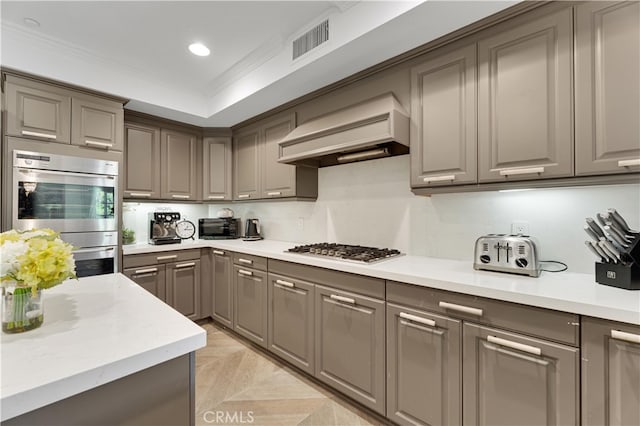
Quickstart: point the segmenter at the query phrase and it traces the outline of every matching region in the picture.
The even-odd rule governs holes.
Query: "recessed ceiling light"
[[[191,43],[188,48],[191,52],[192,53],[198,56],[207,56],[210,54],[210,50],[204,45],[200,43]]]
[[[23,19],[23,21],[25,24],[25,25],[33,27],[39,27],[40,25],[40,23],[36,20],[32,18],[27,17]]]

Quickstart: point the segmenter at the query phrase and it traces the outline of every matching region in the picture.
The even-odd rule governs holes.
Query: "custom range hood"
[[[306,122],[296,128],[279,142],[280,148],[279,162],[289,164],[317,167],[329,166],[351,162],[404,154],[409,153],[409,115],[391,92],[381,96],[370,99],[321,116]]]

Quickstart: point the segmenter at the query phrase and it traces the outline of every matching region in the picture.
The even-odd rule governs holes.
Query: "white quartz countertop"
[[[161,246],[142,244],[123,246],[124,255],[182,249],[210,247],[336,270],[406,283],[550,309],[640,325],[640,292],[601,285],[595,281],[595,274],[586,274],[566,272],[554,273],[544,272],[537,278],[494,272],[473,270],[472,262],[405,255],[369,265],[284,252],[298,243],[267,240],[254,241],[230,240],[198,240],[191,242]]]
[[[191,352],[206,345],[206,331],[121,274],[110,274],[71,280],[44,292],[44,323],[40,328],[19,334],[1,334],[0,408],[0,417],[3,421]]]

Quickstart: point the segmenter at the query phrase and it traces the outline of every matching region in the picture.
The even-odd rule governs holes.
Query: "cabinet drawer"
[[[267,269],[267,258],[239,253],[234,253],[233,258],[234,264],[247,268],[251,268],[259,270],[266,271]]]
[[[522,305],[456,293],[389,281],[387,285],[387,300],[430,311],[442,313],[455,317],[519,332],[577,346],[579,342],[579,315]]]
[[[200,249],[190,249],[186,250],[180,250],[163,252],[159,252],[131,255],[127,255],[123,257],[123,268],[129,268],[138,267],[147,265],[162,264],[166,263],[200,259],[201,255]]]

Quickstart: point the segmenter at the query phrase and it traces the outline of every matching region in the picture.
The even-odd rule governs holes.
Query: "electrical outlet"
[[[524,221],[516,221],[511,224],[511,233],[514,234],[530,235],[529,232],[529,223]]]

